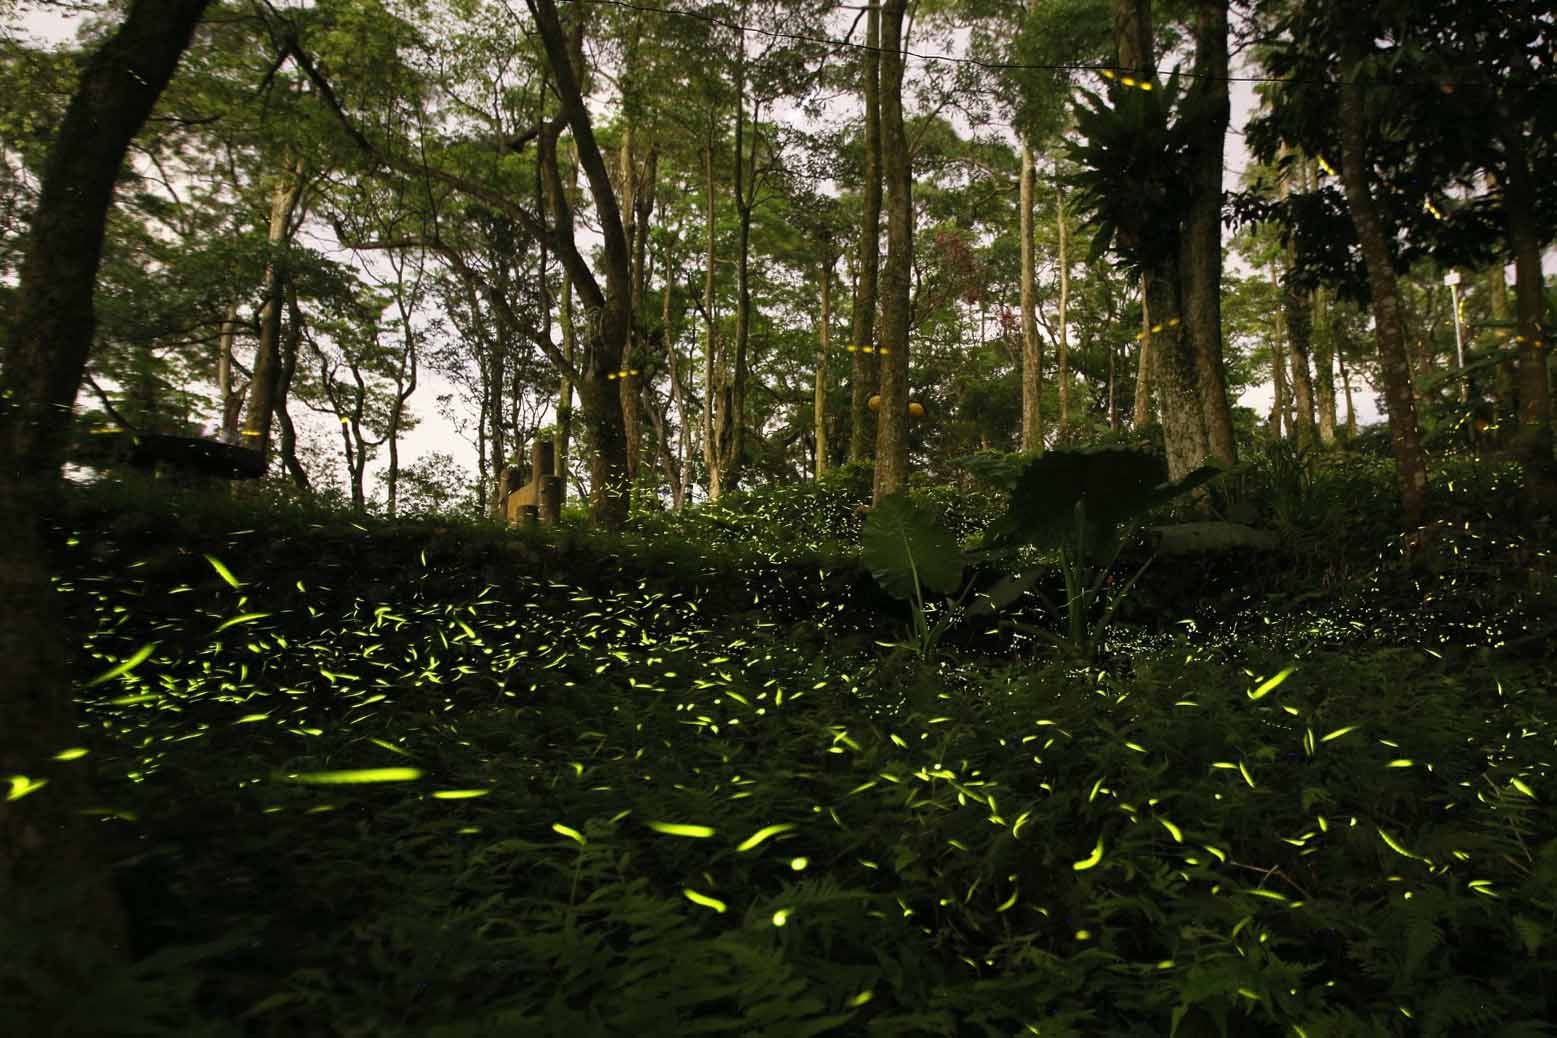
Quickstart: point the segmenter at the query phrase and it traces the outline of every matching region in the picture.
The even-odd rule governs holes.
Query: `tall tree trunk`
[[[1192,247],[1174,214],[1156,214],[1163,220],[1160,230],[1178,237],[1178,246],[1143,277],[1144,295],[1151,322],[1145,351],[1151,358],[1151,376],[1155,385],[1170,477],[1176,480],[1198,466],[1209,452],[1205,423],[1201,380],[1193,344],[1185,338],[1182,261],[1198,262],[1199,238]],[[1143,80],[1151,78],[1154,61],[1150,0],[1114,0],[1114,30],[1120,70]],[[1202,280],[1192,282],[1196,292],[1205,293],[1210,287]]]
[[[1193,349],[1185,339],[1178,314],[1182,312],[1182,303],[1176,293],[1181,282],[1171,260],[1147,281],[1153,321],[1151,329],[1152,376],[1156,389],[1170,479],[1179,479],[1202,464],[1209,452],[1202,408],[1202,400]],[[1175,315],[1163,319],[1158,314]]]
[[[1335,343],[1331,334],[1323,288],[1318,288],[1312,294],[1311,301],[1312,305],[1313,353],[1319,441],[1327,447],[1336,441],[1337,416],[1334,377]]]
[[[277,389],[275,405],[275,417],[280,427],[280,452],[284,467],[299,490],[305,492],[311,491],[311,481],[297,454],[297,434],[288,409],[289,396],[294,377],[302,332],[303,317],[298,303],[295,280],[288,276],[285,288],[288,311],[288,321],[282,356],[282,367]]]
[[[1340,115],[1342,146],[1342,178],[1348,205],[1367,269],[1380,363],[1400,489],[1404,525],[1409,531],[1421,525],[1426,515],[1426,471],[1416,413],[1396,280],[1387,233],[1371,192],[1363,88],[1358,79],[1366,50],[1372,42],[1358,38],[1355,29],[1344,42]]]
[[[407,307],[404,294],[403,271],[403,267],[396,269],[402,276],[396,286],[396,304],[401,325],[404,346],[394,378],[396,389],[391,408],[386,436],[389,454],[386,476],[386,506],[388,515],[393,518],[397,515],[399,470],[399,435],[410,398],[417,388],[418,374],[418,346],[417,337],[411,323],[411,310]],[[543,264],[540,275],[544,281],[545,273]],[[546,319],[549,325],[549,312]]]
[[[1287,384],[1285,340],[1277,317],[1273,315],[1273,332],[1269,349],[1273,391],[1272,406],[1268,422],[1268,430],[1272,439],[1281,439],[1291,430],[1285,419],[1289,411],[1288,400],[1289,392]]]
[[[570,371],[577,362],[577,335],[574,320],[574,297],[572,277],[564,264],[560,289],[559,314],[563,352],[567,365],[560,377],[556,418],[557,442],[554,454],[555,474],[562,478],[559,503],[566,501],[573,416],[574,385]],[[578,191],[578,165],[576,160],[569,168],[568,189],[571,207]]]
[[[281,315],[284,302],[284,284],[286,276],[287,253],[294,228],[293,219],[302,192],[304,164],[300,156],[287,163],[286,172],[277,178],[273,187],[267,242],[270,252],[264,276],[264,301],[260,314],[260,338],[253,367],[241,436],[245,447],[258,451],[268,464],[270,448],[270,428],[281,367],[280,350]]]
[[[879,377],[875,351],[880,253],[879,229],[882,206],[882,163],[880,85],[880,0],[869,0],[867,19],[867,46],[863,56],[864,158],[861,223],[857,267],[858,282],[851,325],[851,381],[849,462],[868,461],[875,443],[868,400],[878,389]]]
[[[1517,352],[1507,350],[1507,343],[1514,340],[1505,327],[1497,327],[1493,333],[1499,338],[1498,347],[1500,358],[1495,367],[1493,381],[1499,442],[1507,442],[1508,432],[1518,423],[1518,381],[1516,368]],[[1511,316],[1504,264],[1499,260],[1488,270],[1488,282],[1491,316],[1494,324],[1507,325]]]
[[[680,356],[676,345],[677,337],[671,330],[671,301],[673,282],[670,263],[667,256],[660,320],[670,382],[671,401],[676,411],[678,423],[678,447],[673,461],[667,456],[667,470],[671,476],[672,510],[679,513],[685,507],[690,474],[688,468],[689,423],[685,397],[681,384]]]
[[[1283,305],[1286,326],[1294,412],[1294,432],[1298,444],[1305,447],[1313,444],[1315,435],[1315,408],[1313,384],[1310,372],[1309,359],[1312,326],[1310,303],[1302,294],[1286,287],[1283,292]]]
[[[573,281],[569,266],[563,262],[559,314],[565,364],[560,377],[556,418],[557,440],[554,452],[555,474],[560,477],[559,505],[566,501],[569,481],[574,389],[571,374],[577,362],[577,343],[573,307],[574,298]],[[583,17],[575,17],[568,40],[568,59],[581,88],[587,92],[587,70],[583,54]],[[579,163],[576,146],[573,150],[574,161],[569,165],[566,183],[567,201],[570,212],[577,207]]]
[[[882,356],[873,501],[877,501],[901,488],[907,480],[907,418],[913,248],[913,224],[911,172],[902,101],[904,58],[903,24],[908,0],[883,0],[881,16],[881,107],[882,153],[887,195],[888,246],[886,265],[882,273],[881,338],[876,355]]]
[[[1057,165],[1056,170],[1056,216],[1058,243],[1057,257],[1059,268],[1059,292],[1057,322],[1057,377],[1059,385],[1059,422],[1058,437],[1061,442],[1066,441],[1070,420],[1070,379],[1068,349],[1068,310],[1070,283],[1067,217],[1065,207],[1065,196]]]
[[[1019,187],[1020,281],[1020,326],[1022,342],[1021,386],[1022,390],[1021,435],[1021,451],[1036,452],[1043,448],[1041,396],[1042,345],[1038,335],[1036,316],[1036,240],[1034,219],[1036,171],[1033,148],[1025,139],[1022,145]]]
[[[713,154],[714,140],[714,119],[710,113],[710,123],[704,143],[703,156],[706,208],[705,221],[705,269],[703,303],[705,320],[704,365],[704,394],[702,416],[704,460],[707,471],[709,501],[717,501],[721,495],[723,487],[721,460],[723,449],[721,429],[716,426],[717,404],[723,389],[723,366],[720,354],[715,307],[716,227],[716,189]]]
[[[1337,362],[1343,385],[1345,409],[1345,425],[1347,440],[1355,440],[1357,433],[1357,425],[1350,376],[1346,363],[1344,353],[1338,348],[1336,352]]]
[[[166,86],[209,0],[130,0],[123,23],[86,62],[44,163],[37,206],[32,215],[0,375],[0,694],[0,772],[36,784],[24,794],[18,786],[0,804],[0,925],[13,933],[51,934],[81,962],[94,944],[116,955],[127,955],[125,918],[108,872],[95,852],[93,823],[79,812],[91,803],[90,772],[81,761],[59,761],[58,752],[81,741],[72,694],[72,644],[54,585],[42,524],[54,513],[75,398],[81,384],[95,328],[93,297],[108,210],[126,150]],[[62,990],[84,994],[95,978],[71,973],[71,962],[30,963],[54,972]]]
[[[1132,414],[1132,428],[1138,432],[1150,422],[1150,391],[1151,315],[1146,289],[1148,279],[1143,273],[1141,281],[1142,330],[1138,337],[1137,365]]]
[[[619,529],[627,522],[631,493],[626,470],[626,435],[622,419],[619,379],[611,377],[622,369],[631,320],[631,261],[619,204],[591,124],[565,34],[553,0],[529,0],[560,100],[560,117],[570,128],[580,164],[589,184],[599,224],[606,286],[603,292],[571,237],[572,216],[558,173],[555,132],[547,130],[539,136],[539,159],[547,173],[555,226],[568,229],[568,236],[556,238],[564,262],[571,265],[588,313],[588,371],[578,387],[594,449],[591,458],[591,515],[593,523],[607,529]]]
[[[1186,212],[1181,247],[1181,270],[1184,331],[1192,344],[1195,376],[1209,454],[1226,466],[1237,464],[1237,453],[1223,358],[1220,316],[1222,259],[1221,232],[1223,154],[1230,113],[1228,85],[1228,0],[1199,0],[1196,11],[1195,38],[1195,76],[1190,91],[1198,102],[1199,115],[1190,129],[1191,193]]]
[[[831,292],[836,255],[830,242],[823,244],[823,260],[821,267],[820,315],[818,333],[818,356],[815,374],[814,397],[814,422],[816,447],[815,476],[819,481],[828,469],[827,398],[829,375],[828,365],[831,347],[830,335],[832,315]]]
[[[756,187],[755,173],[759,144],[760,102],[754,104],[749,165],[744,153],[745,97],[744,32],[741,37],[742,58],[737,75],[734,174],[733,186],[737,209],[737,281],[736,322],[732,381],[726,398],[726,411],[722,424],[729,430],[728,449],[721,461],[723,490],[729,491],[738,488],[745,464],[746,424],[746,393],[749,376],[749,356],[751,313],[750,266],[750,237]]]
[[[222,416],[218,437],[223,443],[236,444],[239,439],[239,425],[244,397],[243,389],[235,387],[233,353],[237,330],[238,302],[234,300],[228,304],[220,329],[218,344],[218,362],[217,366],[218,400],[222,408]]]
[[[1528,159],[1523,125],[1505,124],[1501,136],[1505,153],[1503,192],[1509,242],[1514,259],[1517,335],[1518,424],[1512,447],[1524,473],[1526,500],[1536,514],[1550,514],[1557,509],[1557,462],[1553,458],[1552,403],[1543,323],[1545,308],[1540,237],[1535,216],[1535,179]]]
[[[1310,357],[1312,346],[1312,295],[1298,291],[1290,282],[1297,263],[1296,241],[1289,241],[1284,252],[1285,276],[1278,290],[1286,331],[1294,409],[1294,434],[1299,447],[1311,447],[1315,438],[1315,410],[1314,387],[1310,372]],[[1289,180],[1283,176],[1278,189],[1281,197],[1286,198],[1289,193]],[[1300,163],[1293,167],[1293,175],[1301,178],[1303,174]]]
[[[653,174],[655,161],[653,148],[645,164],[645,173],[641,180],[635,150],[637,133],[630,119],[624,126],[619,151],[619,176],[622,209],[631,258],[632,324],[622,371],[617,374],[622,383],[620,391],[626,440],[628,479],[637,485],[642,433],[642,420],[638,389],[640,382],[633,372],[641,369],[643,322],[641,313],[646,267],[645,261],[648,232],[648,217],[653,207]],[[641,201],[647,198],[647,213]]]
[[[1117,370],[1119,358],[1119,348],[1115,345],[1110,345],[1108,361],[1108,420],[1110,430],[1117,432],[1119,425],[1119,413],[1117,401]]]

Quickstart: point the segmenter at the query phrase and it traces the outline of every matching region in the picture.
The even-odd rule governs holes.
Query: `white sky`
[[[436,411],[436,396],[454,391],[452,385],[423,371],[417,393],[410,402],[422,419],[420,427],[402,436],[401,459],[404,466],[428,451],[442,451],[452,455],[461,464],[473,470],[474,451]],[[21,20],[22,33],[36,42],[55,44],[69,39],[79,18],[51,9],[28,11]],[[1240,132],[1228,132],[1224,152],[1224,189],[1237,190],[1240,176],[1251,162]],[[1240,131],[1255,107],[1253,83],[1236,81],[1231,84],[1233,131]],[[1360,425],[1380,420],[1373,393],[1353,374],[1353,393]],[[1237,403],[1254,408],[1262,415],[1269,411],[1273,391],[1269,384],[1248,390]],[[295,408],[294,420],[325,433],[335,443],[337,436],[331,423],[300,408]],[[370,473],[382,471],[387,455],[381,448],[379,461],[370,467]],[[1233,269],[1245,274],[1249,272],[1235,256],[1230,262]],[[1248,74],[1236,63],[1231,73],[1236,76]],[[907,75],[913,77],[915,59],[908,60]],[[1224,243],[1231,235],[1224,227]],[[918,49],[911,40],[910,49]],[[370,492],[374,481],[370,474]]]

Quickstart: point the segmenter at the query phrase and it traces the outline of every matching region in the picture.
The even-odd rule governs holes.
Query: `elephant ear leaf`
[[[947,595],[954,594],[961,587],[963,558],[955,537],[937,522],[931,511],[900,492],[879,500],[866,519],[862,536],[862,561],[885,590],[896,597],[910,601],[915,598],[915,578],[921,588]]]
[[[1176,481],[1163,483],[1153,488],[1141,511],[1143,513],[1177,498],[1206,483],[1222,474],[1222,470],[1214,466],[1206,465],[1196,469]]]
[[[1005,576],[985,592],[977,595],[968,609],[968,616],[973,617],[990,616],[1010,606],[1036,585],[1043,571],[1036,569]]]
[[[1089,520],[1107,525],[1125,522],[1149,509],[1153,501],[1156,488],[1167,479],[1166,462],[1158,455],[1128,448],[1102,448],[1080,452],[1087,459],[1082,476],[1082,490]]]

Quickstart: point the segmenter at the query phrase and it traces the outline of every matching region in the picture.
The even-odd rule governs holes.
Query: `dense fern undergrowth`
[[[104,836],[134,922],[135,963],[116,967],[52,949],[45,904],[0,947],[10,963],[55,962],[31,977],[20,1034],[335,1036],[1030,1035],[1536,1036],[1557,1020],[1557,834],[1550,543],[1546,529],[1516,522],[1510,471],[1444,462],[1433,475],[1439,525],[1410,543],[1394,534],[1389,471],[1354,454],[1310,459],[1293,469],[1274,456],[1218,482],[1213,507],[1282,533],[1277,552],[1156,562],[1131,597],[1096,666],[1082,666],[985,624],[955,630],[934,661],[890,649],[907,621],[857,563],[868,472],[739,496],[681,517],[651,513],[615,538],[574,527],[510,530],[431,516],[394,521],[215,501],[103,484],[74,490],[57,526],[58,576],[82,648],[79,699]],[[994,502],[983,491],[917,489],[965,537],[989,521]]]

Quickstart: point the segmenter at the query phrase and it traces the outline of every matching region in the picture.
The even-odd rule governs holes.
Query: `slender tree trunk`
[[[861,462],[870,459],[876,438],[867,401],[878,390],[879,382],[875,351],[880,253],[879,229],[882,206],[882,172],[880,82],[880,0],[869,0],[867,19],[867,47],[863,55],[864,150],[865,154],[861,223],[857,269],[858,277],[851,332],[851,382],[849,462]]]
[[[1271,336],[1269,350],[1273,391],[1272,407],[1268,421],[1268,430],[1272,439],[1281,439],[1291,431],[1291,424],[1287,421],[1289,397],[1287,373],[1287,339],[1284,326],[1285,313],[1279,304],[1283,294],[1276,265],[1272,264],[1268,270],[1273,296],[1279,303],[1271,312]]]
[[[1192,345],[1195,383],[1203,416],[1203,429],[1209,454],[1226,466],[1237,464],[1236,444],[1225,374],[1220,316],[1222,259],[1221,234],[1223,150],[1231,112],[1228,85],[1228,0],[1199,0],[1196,10],[1195,80],[1190,88],[1201,112],[1190,129],[1192,158],[1191,190],[1180,247],[1184,331]]]
[[[1119,411],[1117,397],[1117,371],[1120,358],[1120,349],[1115,345],[1110,345],[1108,361],[1108,418],[1110,431],[1117,432],[1119,428]]]
[[[1141,280],[1142,330],[1138,337],[1137,367],[1132,414],[1132,428],[1137,431],[1144,429],[1150,420],[1149,380],[1150,374],[1151,333],[1150,329],[1151,321],[1149,302],[1146,291],[1147,277],[1143,274]]]
[[[1334,363],[1335,345],[1331,336],[1323,287],[1312,293],[1313,318],[1311,324],[1313,331],[1313,356],[1315,367],[1315,384],[1319,440],[1326,446],[1332,445],[1336,438],[1337,417],[1334,378]]]
[[[406,305],[402,280],[397,286],[396,302],[401,324],[404,346],[395,375],[396,393],[391,408],[386,435],[389,457],[386,479],[387,515],[396,517],[398,501],[399,461],[398,440],[409,400],[417,388],[418,372],[418,348],[417,337],[411,323],[411,311]],[[544,279],[544,265],[539,275]]]
[[[286,280],[285,291],[288,310],[288,321],[282,356],[282,368],[277,388],[275,407],[275,417],[280,427],[280,452],[284,467],[299,490],[306,492],[311,491],[311,481],[297,454],[297,436],[288,408],[290,390],[295,375],[297,358],[302,332],[303,319],[297,297],[295,281],[289,276]]]
[[[304,167],[302,157],[289,161],[286,173],[277,178],[273,190],[267,242],[271,253],[264,276],[264,302],[260,315],[260,339],[253,366],[244,422],[241,432],[245,446],[259,452],[268,462],[270,447],[270,429],[281,365],[280,356],[281,311],[284,304],[283,287],[286,275],[286,254],[294,228],[293,219],[302,191]]]
[[[887,194],[888,254],[882,275],[881,340],[876,353],[881,357],[881,404],[878,412],[874,502],[897,491],[907,482],[907,417],[913,247],[913,222],[911,173],[902,102],[904,59],[903,23],[908,0],[883,0],[881,18],[881,107],[882,153]]]
[[[1273,400],[1268,422],[1268,430],[1272,439],[1282,439],[1291,429],[1286,420],[1289,410],[1285,355],[1283,337],[1277,332],[1273,336],[1270,348],[1270,358],[1273,388]]]
[[[670,474],[672,495],[672,510],[679,513],[685,507],[689,480],[688,461],[689,425],[685,397],[682,389],[679,352],[676,346],[677,337],[671,330],[671,309],[672,283],[671,268],[667,258],[661,308],[661,328],[666,353],[672,403],[676,411],[678,423],[678,446],[673,462],[667,452],[667,470]]]
[[[723,490],[730,491],[738,487],[745,466],[746,428],[746,394],[749,372],[750,323],[752,307],[750,285],[750,237],[756,187],[755,172],[759,143],[760,103],[754,104],[749,166],[744,151],[745,95],[744,35],[742,35],[742,59],[737,76],[737,99],[733,187],[737,208],[737,300],[733,374],[723,425],[729,429],[728,451],[721,460]]]
[[[1310,355],[1312,347],[1312,300],[1310,295],[1299,291],[1291,285],[1290,280],[1297,263],[1296,241],[1288,242],[1284,255],[1286,278],[1278,290],[1286,331],[1294,409],[1294,434],[1299,447],[1311,447],[1315,438],[1315,410],[1314,387],[1310,372]],[[1289,183],[1284,177],[1279,186],[1280,197],[1285,198],[1289,192]],[[1303,176],[1299,168],[1296,176]]]
[[[1420,439],[1396,281],[1388,238],[1371,192],[1362,84],[1358,80],[1365,51],[1372,44],[1351,34],[1343,46],[1343,83],[1340,110],[1342,149],[1342,177],[1346,198],[1368,273],[1381,370],[1398,475],[1404,524],[1408,531],[1420,527],[1426,516],[1426,469]]]
[[[722,391],[722,360],[719,355],[715,308],[716,227],[716,189],[713,154],[714,140],[713,118],[710,114],[710,124],[704,144],[703,157],[706,206],[705,227],[705,269],[703,307],[705,318],[704,367],[704,393],[702,417],[704,458],[707,471],[709,501],[719,500],[723,487],[721,467],[722,437],[715,424],[716,406]]]
[[[1043,449],[1043,434],[1041,410],[1042,344],[1038,335],[1036,316],[1035,197],[1036,167],[1031,143],[1022,143],[1019,188],[1020,281],[1020,326],[1022,342],[1022,383],[1021,448],[1023,452],[1037,452]]]
[[[1511,353],[1507,348],[1507,343],[1514,340],[1505,327],[1497,327],[1493,333],[1501,340],[1498,344],[1500,358],[1495,368],[1493,381],[1499,442],[1507,442],[1508,432],[1516,426],[1518,421],[1518,381],[1516,367],[1517,349]],[[1492,321],[1501,326],[1509,323],[1511,315],[1504,264],[1498,260],[1488,272],[1490,306]]]
[[[1512,447],[1524,473],[1526,498],[1535,514],[1550,514],[1557,509],[1557,463],[1553,456],[1552,407],[1544,326],[1545,307],[1541,252],[1542,244],[1535,215],[1535,180],[1529,163],[1523,125],[1505,125],[1502,135],[1506,159],[1502,184],[1510,247],[1514,258],[1517,331],[1518,424]]]
[[[1512,335],[1506,330],[1513,312],[1509,310],[1509,289],[1503,261],[1499,260],[1487,272],[1487,294],[1492,303],[1492,320],[1500,326],[1492,333],[1498,337],[1498,364],[1492,372],[1493,395],[1496,399],[1496,414],[1499,442],[1507,442],[1511,430],[1520,423],[1520,380],[1517,367],[1518,356],[1517,327]],[[1487,176],[1488,188],[1496,184],[1496,177]],[[1515,350],[1509,353],[1509,342],[1515,343]]]
[[[109,206],[126,151],[170,79],[209,0],[132,0],[118,29],[87,59],[43,165],[38,203],[31,218],[0,375],[0,639],[0,774],[25,777],[0,802],[0,928],[13,933],[50,934],[69,957],[26,965],[47,971],[61,990],[85,996],[97,979],[79,972],[94,945],[127,956],[126,921],[112,882],[94,847],[95,825],[80,812],[92,802],[90,769],[83,760],[63,761],[56,755],[82,741],[72,695],[74,641],[63,617],[42,526],[55,511],[75,397],[82,382],[95,328],[93,296]]]
[[[1309,345],[1312,331],[1310,303],[1299,293],[1288,289],[1283,292],[1283,306],[1285,313],[1294,410],[1294,431],[1298,445],[1311,446],[1315,436],[1314,390],[1309,367]]]
[[[1070,420],[1070,379],[1068,349],[1068,309],[1070,285],[1068,234],[1064,189],[1059,179],[1059,172],[1056,166],[1056,218],[1058,239],[1059,291],[1057,322],[1057,377],[1059,385],[1059,422],[1058,437],[1061,442],[1066,441]]]
[[[234,300],[228,304],[221,326],[218,343],[218,399],[222,407],[222,418],[218,437],[223,443],[236,444],[239,440],[239,425],[244,397],[243,389],[235,387],[233,353],[237,330],[238,302]]]
[[[556,419],[557,431],[557,444],[554,452],[555,472],[562,479],[559,503],[566,500],[573,417],[574,385],[569,370],[565,369],[560,378]],[[571,274],[564,264],[561,278],[559,309],[563,354],[570,368],[577,363],[577,335],[574,320],[574,294]],[[576,160],[569,168],[568,187],[570,202],[578,196],[578,165]]]
[[[1347,368],[1343,352],[1338,347],[1336,355],[1343,386],[1345,407],[1345,427],[1348,440],[1355,440],[1357,433],[1356,413],[1354,406],[1352,388],[1350,382],[1350,373]]]
[[[623,408],[628,480],[637,484],[641,439],[641,416],[633,369],[641,357],[642,322],[641,318],[643,262],[639,239],[646,239],[647,227],[638,225],[638,203],[639,188],[636,157],[634,151],[636,132],[632,121],[628,118],[623,127],[619,155],[619,177],[621,205],[632,263],[630,277],[632,297],[632,322],[624,364],[617,376],[622,382],[620,393]],[[633,70],[630,63],[625,75],[630,78]]]
[[[814,422],[816,447],[815,476],[819,481],[828,469],[827,398],[829,375],[831,312],[831,291],[836,256],[830,243],[825,243],[821,273],[820,316],[818,334],[818,357],[815,375],[814,398]]]

